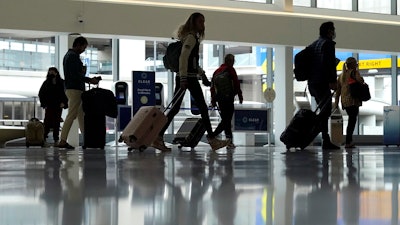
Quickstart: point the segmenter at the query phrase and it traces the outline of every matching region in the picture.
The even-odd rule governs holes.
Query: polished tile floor
[[[55,148],[36,148],[8,147],[0,150],[0,225],[50,225],[54,224],[77,225],[133,225],[193,225],[197,224],[218,225],[329,225],[333,224],[344,225],[387,225],[399,224],[400,147],[364,146],[350,150],[343,149],[335,152],[324,152],[318,147],[312,147],[307,151],[284,154],[285,147],[238,147],[233,153],[224,149],[212,153],[206,145],[201,145],[195,151],[174,149],[171,153],[161,153],[150,148],[143,152],[127,152],[126,147],[108,147],[104,150],[80,149],[66,152]]]

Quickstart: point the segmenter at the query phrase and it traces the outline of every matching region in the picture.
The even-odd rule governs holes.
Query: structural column
[[[286,127],[289,122],[293,116],[294,112],[293,95],[293,47],[281,46],[275,47],[275,71],[274,76],[275,86],[276,98],[274,102],[274,111],[275,137],[275,142],[274,140],[276,146],[283,146],[283,143],[279,139],[280,135]]]

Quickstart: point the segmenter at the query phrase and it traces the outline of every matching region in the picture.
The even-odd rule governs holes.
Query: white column
[[[279,46],[275,48],[275,71],[274,76],[276,96],[274,103],[275,144],[277,146],[283,146],[283,144],[279,138],[281,134],[288,124],[293,116],[294,112],[293,95],[293,47]]]
[[[293,10],[293,0],[275,0],[274,4],[276,5],[284,11],[288,12],[292,12]]]

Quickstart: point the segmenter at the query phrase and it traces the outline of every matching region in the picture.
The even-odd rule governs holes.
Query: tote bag
[[[353,98],[356,98],[362,101],[368,101],[371,97],[369,89],[369,86],[365,83],[361,83],[356,80],[354,70],[353,70],[348,80],[349,87],[350,89],[350,93]]]

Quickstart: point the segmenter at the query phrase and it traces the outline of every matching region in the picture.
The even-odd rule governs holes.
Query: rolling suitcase
[[[27,149],[31,146],[39,146],[44,147],[45,143],[44,132],[44,124],[37,118],[36,117],[36,97],[34,97],[34,117],[30,119],[25,128],[26,144]]]
[[[194,148],[199,142],[204,134],[206,130],[206,129],[201,118],[187,118],[183,123],[176,134],[173,141],[174,144],[178,144],[178,148],[185,147],[189,147]]]
[[[82,149],[91,148],[97,148],[104,149],[106,141],[106,115],[116,119],[118,113],[116,99],[112,91],[96,87],[82,93],[82,108],[85,113],[84,118],[84,123],[83,144]]]
[[[128,146],[128,152],[134,149],[138,149],[140,151],[144,151],[147,147],[151,145],[153,141],[157,138],[157,136],[168,120],[164,113],[155,106],[142,106],[137,112],[125,128],[122,133],[120,137],[119,142],[124,141]]]
[[[180,90],[173,98],[171,102],[163,112],[155,106],[142,106],[136,113],[131,120],[124,129],[121,135],[120,134],[119,142],[124,142],[129,146],[127,151],[131,151],[134,149],[138,149],[139,151],[143,151],[149,146],[150,146],[157,137],[159,133],[166,123],[167,123],[168,119],[164,113],[186,92],[184,90]]]
[[[287,150],[293,147],[296,148],[305,149],[315,138],[321,131],[321,125],[322,115],[326,116],[327,112],[324,112],[328,109],[327,104],[332,104],[332,102],[327,99],[324,101],[322,101],[315,111],[308,109],[302,109],[298,110],[286,128],[281,134],[280,139],[286,146]],[[327,97],[331,99],[334,93]],[[329,115],[333,112],[329,112],[328,111]]]

